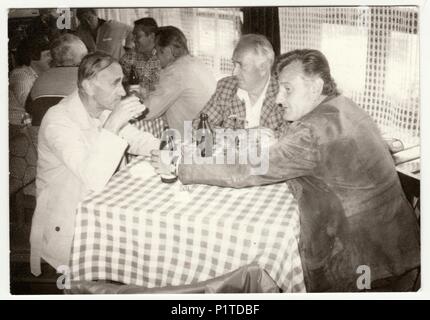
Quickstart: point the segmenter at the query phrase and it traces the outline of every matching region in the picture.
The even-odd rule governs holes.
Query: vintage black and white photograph
[[[94,7],[7,8],[8,66],[9,243],[10,295],[278,293],[329,293],[418,292],[421,286],[420,180],[421,176],[420,125],[421,100],[420,73],[420,28],[423,9],[418,5],[245,6],[157,7],[104,7],[102,2]]]

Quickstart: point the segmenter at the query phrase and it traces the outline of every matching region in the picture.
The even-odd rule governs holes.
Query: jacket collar
[[[72,94],[65,98],[66,107],[70,118],[74,121],[79,124],[82,129],[89,129],[94,128],[95,122],[97,120],[92,118],[88,112],[83,104],[77,89]]]

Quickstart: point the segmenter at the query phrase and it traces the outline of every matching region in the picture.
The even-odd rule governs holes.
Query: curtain
[[[280,54],[280,43],[279,28],[278,7],[248,7],[242,9],[243,13],[243,21],[244,19],[242,30],[243,34],[251,33],[262,34],[266,36],[271,43],[273,47],[276,56]]]
[[[371,115],[379,126],[384,135],[401,139],[407,145],[418,144],[420,132],[419,123],[419,50],[418,7],[377,7],[287,7],[279,8],[281,43],[281,52],[302,48],[311,48],[320,50],[325,54],[330,64],[332,74],[343,94],[351,98]]]
[[[217,79],[230,75],[233,71],[233,67],[231,59],[233,50],[240,36],[240,25],[241,13],[238,8],[129,8],[111,9],[97,9],[99,17],[106,19],[112,19],[132,25],[135,20],[145,17],[153,17],[157,22],[159,26],[174,25],[183,31],[188,41],[188,46],[191,54],[199,58],[205,63],[211,67]]]

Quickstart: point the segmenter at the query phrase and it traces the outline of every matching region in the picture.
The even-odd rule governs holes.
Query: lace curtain
[[[407,145],[419,143],[420,128],[419,121],[419,52],[418,7],[279,7],[281,44],[281,53],[300,48],[313,48],[323,51],[330,63],[332,74],[343,94],[351,98],[370,114],[378,124],[383,135],[400,138]]]
[[[132,25],[135,20],[145,17],[153,17],[157,22],[159,26],[173,25],[182,30],[187,38],[189,47],[191,54],[198,57],[212,68],[217,79],[231,74],[233,69],[231,58],[233,50],[240,36],[240,25],[241,13],[239,9],[235,8],[133,8],[127,9],[122,8],[118,9],[97,9],[100,17],[106,19],[112,19]]]

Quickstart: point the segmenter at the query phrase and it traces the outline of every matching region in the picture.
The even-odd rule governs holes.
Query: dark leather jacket
[[[195,165],[179,165],[179,178],[184,183],[198,183],[234,187],[242,187],[286,181],[299,202],[301,231],[299,247],[308,291],[358,291],[357,280],[360,275],[359,266],[367,266],[371,269],[371,281],[401,274],[420,264],[419,231],[416,219],[404,195],[390,154],[373,120],[352,101],[342,96],[327,98],[312,111],[288,127],[278,142],[270,148],[268,173],[261,175],[252,175],[248,165]]]

